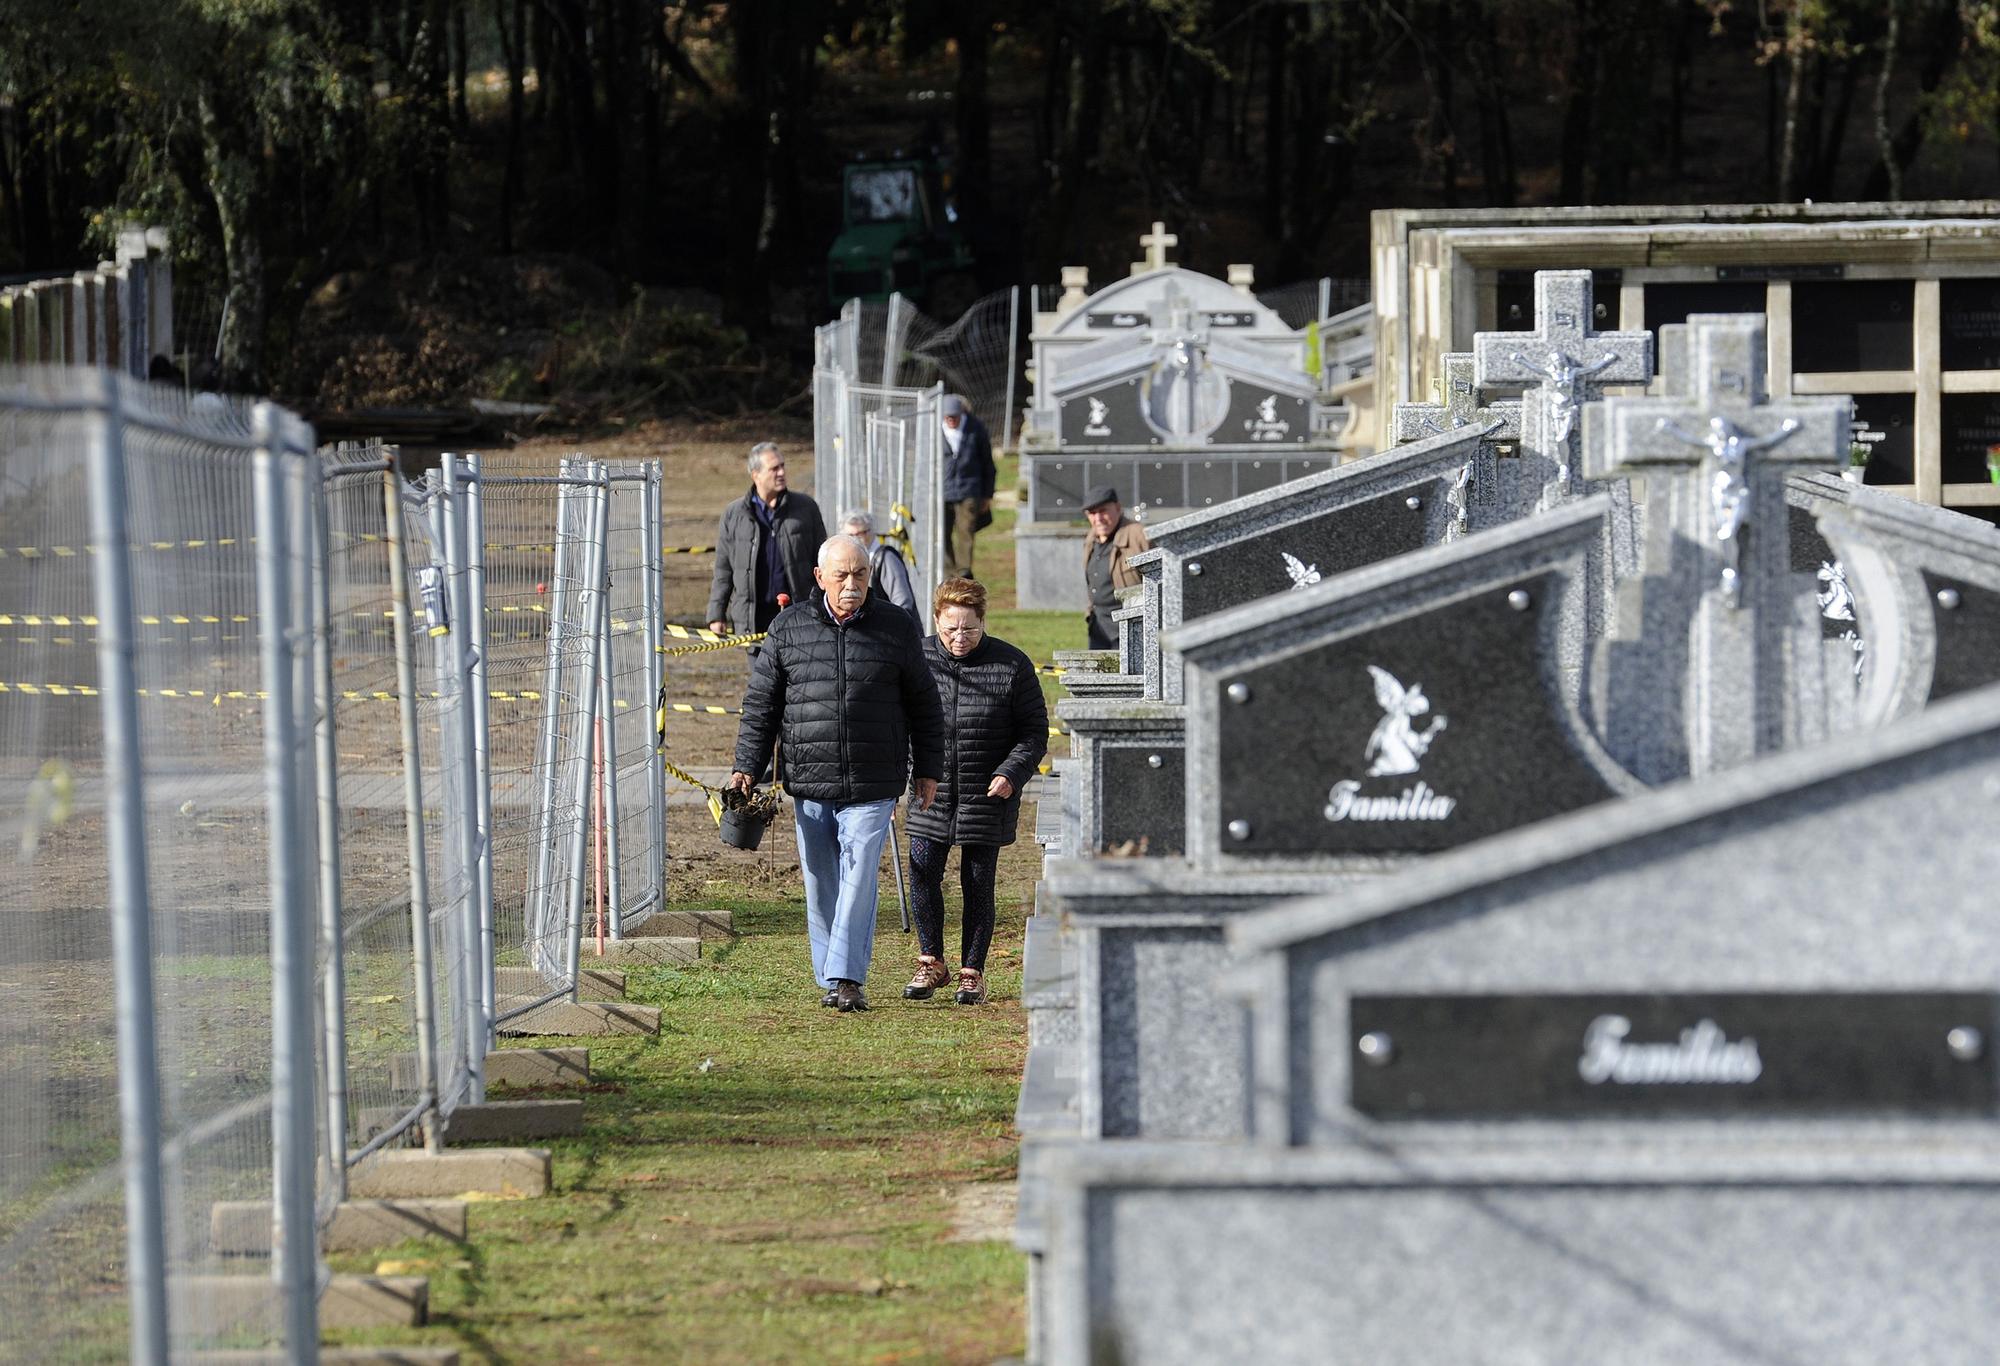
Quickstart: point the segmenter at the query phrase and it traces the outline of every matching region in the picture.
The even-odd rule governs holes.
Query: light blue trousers
[[[821,987],[830,987],[839,979],[865,982],[872,952],[878,901],[878,879],[882,847],[887,838],[896,803],[894,799],[866,802],[834,803],[795,798],[795,822],[806,896],[807,920],[815,977]]]

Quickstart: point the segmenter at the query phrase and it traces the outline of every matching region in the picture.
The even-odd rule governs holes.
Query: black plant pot
[[[719,827],[720,837],[726,845],[753,852],[759,848],[768,823],[766,816],[746,809],[724,810]]]

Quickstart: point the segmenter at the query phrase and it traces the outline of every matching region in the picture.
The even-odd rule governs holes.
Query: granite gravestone
[[[1765,388],[1763,319],[1758,315],[1697,315],[1689,322],[1687,393],[1609,402],[1593,418],[1584,456],[1591,478],[1646,475],[1650,502],[1643,577],[1626,583],[1618,636],[1604,642],[1598,714],[1607,717],[1606,743],[1628,768],[1649,784],[1710,771],[1824,732],[1829,678],[1841,676],[1823,645],[1818,610],[1803,611],[1799,583],[1791,571],[1784,482],[1791,468],[1843,465],[1849,442],[1849,400],[1836,397],[1771,400]],[[1662,660],[1684,641],[1691,687],[1687,698],[1658,688]]]
[[[1085,1145],[1046,1154],[1044,1302],[1047,1357],[1052,1360],[1433,1362],[1442,1360],[1842,1362],[1984,1362],[2000,1322],[1987,1244],[2000,1207],[2000,1091],[1991,1053],[2000,1023],[2000,924],[1989,914],[2000,849],[1987,830],[2000,806],[2000,691],[1989,687],[1880,729],[1525,829],[1407,870],[1367,889],[1305,901],[1237,921],[1230,937],[1245,963],[1234,979],[1253,1009],[1254,1145]]]

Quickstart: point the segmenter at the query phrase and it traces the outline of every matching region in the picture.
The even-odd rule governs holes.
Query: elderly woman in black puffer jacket
[[[921,948],[915,975],[903,994],[908,999],[928,999],[951,979],[944,962],[944,878],[948,851],[958,845],[963,908],[962,955],[955,1001],[974,1005],[985,999],[984,970],[995,921],[995,884],[1000,846],[1015,842],[1021,792],[1047,750],[1047,710],[1032,661],[1018,648],[985,634],[986,589],[975,580],[955,579],[943,582],[934,595],[935,634],[923,643],[944,711],[945,756],[936,798],[927,810],[911,806],[906,817],[913,910]]]

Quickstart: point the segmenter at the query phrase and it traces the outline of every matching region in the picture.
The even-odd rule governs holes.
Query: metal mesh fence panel
[[[0,1362],[37,1362],[52,1348],[79,1360],[117,1360],[127,1340],[125,1205],[119,1174],[119,1116],[111,926],[104,885],[110,858],[104,806],[103,738],[98,709],[87,455],[105,420],[95,413],[25,408],[22,400],[57,401],[68,397],[11,374],[0,384],[0,678],[7,686],[0,698],[0,802],[10,845],[0,857],[0,980],[10,1005],[0,1016]]]
[[[598,613],[602,610],[602,538],[607,514],[602,467],[572,458],[557,477],[495,475],[489,466],[479,480],[483,528],[483,616],[489,628],[484,655],[490,711],[486,738],[492,799],[491,842],[496,972],[495,1022],[500,1025],[574,989],[588,854],[588,808],[600,657]]]
[[[267,405],[251,411],[87,374],[0,378],[0,518],[10,550],[0,558],[0,594],[26,605],[8,611],[0,721],[19,848],[0,931],[0,970],[42,1000],[0,1028],[0,1357],[116,1360],[126,1280],[143,1308],[163,1305],[176,1353],[213,1345],[287,1341],[305,1358],[315,1340],[314,1164],[326,1156],[316,1123],[314,959],[313,693],[309,654],[314,468],[303,425]],[[130,1207],[164,1214],[159,1264],[125,1267],[114,1110],[124,1104],[126,1172],[158,1171],[161,1196]],[[232,1242],[219,1206],[251,1201],[271,1236]],[[93,539],[85,509],[115,529],[109,546]]]
[[[343,1150],[352,1164],[411,1128],[426,1102],[419,1068],[419,946],[412,934],[413,891],[409,845],[413,825],[423,847],[421,904],[433,942],[442,926],[464,926],[467,891],[464,863],[445,848],[442,812],[420,804],[413,823],[407,808],[388,499],[393,499],[406,562],[404,596],[410,607],[405,653],[426,660],[425,680],[436,677],[421,592],[406,564],[429,567],[430,551],[417,499],[390,470],[394,449],[375,445],[328,450],[323,475],[327,528],[324,563],[328,610],[325,628],[337,728],[338,868],[342,921],[339,997],[344,1024],[345,1066]],[[433,801],[443,790],[443,700],[426,686],[414,698],[420,791]],[[433,1000],[456,1000],[449,976],[440,982],[430,953],[425,955]],[[464,1090],[464,1067],[445,1069],[440,1089],[454,1104]]]
[[[607,614],[598,733],[603,752],[593,777],[604,861],[604,935],[615,938],[662,907],[664,834],[663,775],[654,744],[654,707],[660,685],[658,464],[646,462],[610,466],[606,544]]]

